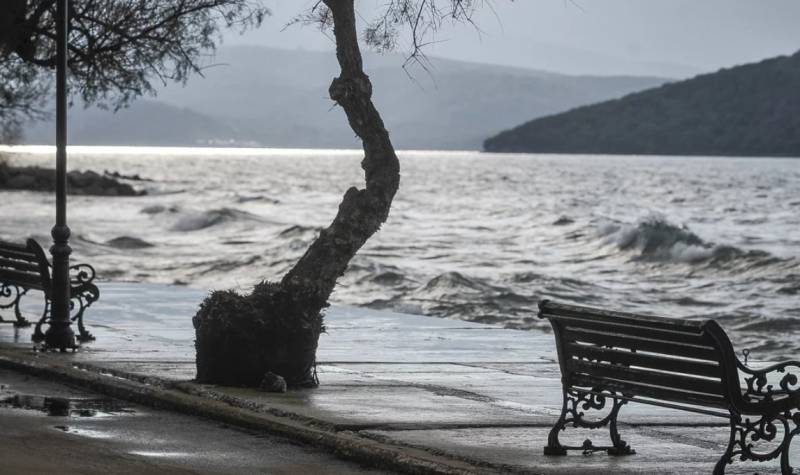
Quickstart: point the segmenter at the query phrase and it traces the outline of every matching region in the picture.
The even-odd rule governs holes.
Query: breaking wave
[[[258,221],[259,219],[256,215],[231,208],[220,208],[199,212],[191,212],[184,214],[178,218],[172,228],[175,231],[195,231],[230,222],[247,220]]]
[[[692,264],[705,262],[722,263],[739,259],[772,261],[779,260],[767,252],[758,250],[744,250],[734,246],[707,242],[693,232],[686,226],[678,226],[661,217],[648,217],[635,224],[610,224],[601,228],[600,233],[606,243],[614,244],[621,250],[634,253],[634,260],[688,263]]]
[[[120,236],[107,241],[106,245],[117,248],[122,249],[141,249],[153,247],[155,246],[151,243],[139,238],[131,236]]]

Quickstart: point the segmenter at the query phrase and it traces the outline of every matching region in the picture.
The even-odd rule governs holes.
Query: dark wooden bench
[[[722,474],[737,456],[742,460],[765,461],[779,458],[783,475],[793,473],[789,459],[790,445],[794,436],[800,433],[800,361],[788,361],[755,371],[740,362],[726,333],[715,320],[695,321],[647,316],[556,303],[544,300],[539,305],[539,318],[548,319],[553,329],[562,376],[563,404],[561,415],[550,432],[545,455],[565,455],[568,450],[581,450],[585,453],[603,450],[612,455],[626,455],[635,453],[619,434],[616,421],[621,407],[628,402],[637,402],[726,418],[731,426],[727,449],[715,466],[714,474]],[[611,446],[595,446],[588,438],[581,446],[564,446],[559,441],[559,435],[568,425],[593,429],[609,426]],[[752,444],[759,441],[772,443],[764,452]],[[593,411],[601,412],[597,418],[588,418]]]
[[[50,314],[52,287],[50,265],[42,248],[34,239],[28,239],[25,245],[0,241],[0,310],[12,309],[15,319],[13,323],[17,326],[27,326],[31,323],[23,316],[20,307],[21,298],[33,289],[43,292],[45,303],[42,314],[37,323],[34,333],[34,340],[44,338],[41,328]],[[84,327],[83,316],[86,309],[99,298],[99,290],[93,282],[95,275],[94,269],[89,264],[79,264],[70,267],[71,309],[76,310],[71,317],[71,321],[77,321],[79,333],[78,338],[82,341],[93,340],[92,336]],[[0,323],[5,321],[0,314]]]

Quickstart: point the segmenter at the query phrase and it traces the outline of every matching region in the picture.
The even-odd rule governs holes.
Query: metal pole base
[[[45,346],[49,348],[64,351],[68,348],[75,348],[75,335],[71,327],[70,312],[70,304],[71,292],[69,272],[69,258],[71,251],[68,242],[70,231],[66,225],[56,225],[52,230],[51,234],[54,239],[54,244],[50,250],[52,257],[52,301],[50,307],[50,317],[46,322],[50,325],[44,336]]]
[[[74,350],[77,348],[75,335],[69,324],[64,325],[55,322],[51,322],[49,327],[44,336],[44,344],[43,351],[52,350],[58,350],[62,352],[66,352],[68,348]]]

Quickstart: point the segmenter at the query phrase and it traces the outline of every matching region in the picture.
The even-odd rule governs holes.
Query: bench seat
[[[0,241],[0,310],[11,310],[14,315],[14,325],[21,327],[31,324],[22,314],[20,304],[23,297],[31,290],[41,291],[44,295],[44,307],[33,334],[34,341],[41,341],[45,337],[40,327],[49,319],[52,297],[52,289],[51,266],[41,246],[34,239],[28,239],[24,245],[12,242]],[[84,327],[83,316],[86,309],[99,299],[99,290],[94,283],[95,273],[94,268],[86,263],[70,266],[70,283],[71,307],[74,311],[71,320],[77,322],[79,333],[78,337],[81,342],[95,339]],[[0,323],[7,321],[0,316]]]
[[[725,418],[730,422],[729,445],[715,467],[714,474],[721,474],[735,458],[760,461],[780,459],[782,474],[793,474],[789,461],[789,448],[794,436],[800,433],[800,362],[789,361],[758,370],[749,368],[739,360],[725,331],[713,320],[698,321],[650,316],[556,303],[545,300],[539,304],[539,318],[548,319],[553,329],[562,377],[563,402],[561,415],[549,435],[545,455],[564,455],[570,450],[594,451],[603,450],[612,455],[630,455],[636,452],[620,437],[617,427],[618,413],[624,404],[631,402],[654,405]],[[612,446],[596,446],[588,439],[579,447],[564,446],[559,441],[559,433],[568,426],[595,428],[609,426]],[[775,442],[777,448],[765,454],[756,451],[751,442],[757,440]],[[585,417],[588,412],[607,410],[607,415],[591,420]]]

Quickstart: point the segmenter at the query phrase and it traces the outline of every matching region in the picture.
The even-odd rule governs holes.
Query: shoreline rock
[[[126,183],[119,181],[115,177],[123,177],[119,175],[107,174],[103,175],[93,171],[72,171],[67,174],[67,193],[73,195],[112,196],[141,196],[147,193],[142,190],[138,190]],[[55,188],[55,170],[36,167],[17,167],[6,164],[0,163],[0,190],[54,192]]]

